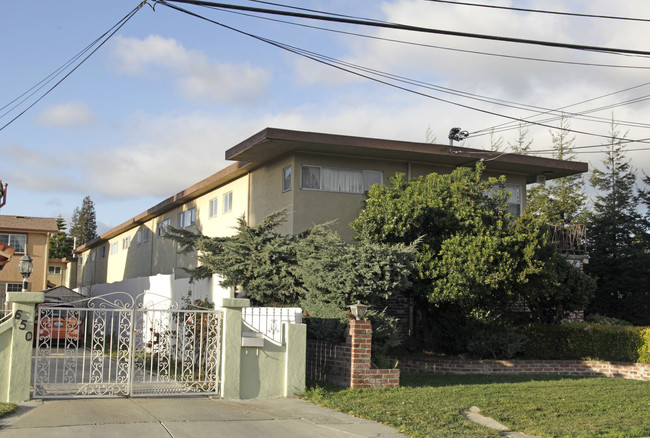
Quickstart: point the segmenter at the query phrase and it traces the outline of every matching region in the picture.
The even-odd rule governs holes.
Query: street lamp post
[[[26,249],[25,248],[25,253],[21,259],[20,258],[18,269],[23,278],[23,284],[22,291],[27,292],[28,279],[31,274],[33,270],[33,262]]]

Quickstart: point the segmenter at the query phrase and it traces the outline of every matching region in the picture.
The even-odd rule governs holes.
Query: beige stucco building
[[[0,215],[0,242],[13,248],[14,252],[12,257],[0,272],[0,309],[4,305],[6,292],[22,292],[22,277],[19,272],[18,267],[20,259],[27,251],[33,262],[33,271],[28,280],[27,290],[41,292],[47,288],[47,284],[49,241],[50,236],[58,231],[55,218],[46,218]]]
[[[285,208],[290,214],[282,232],[297,233],[319,223],[335,220],[334,228],[345,238],[352,238],[352,233],[348,225],[359,213],[363,206],[365,193],[372,184],[386,184],[391,175],[401,171],[410,179],[433,172],[448,173],[461,166],[472,166],[479,161],[485,161],[487,176],[505,175],[511,195],[508,207],[517,215],[526,205],[526,185],[542,178],[547,180],[588,171],[587,164],[506,153],[499,153],[452,146],[295,131],[267,128],[226,151],[226,158],[235,162],[211,176],[176,194],[78,248],[77,275],[69,281],[68,287],[82,287],[166,274],[180,278],[188,276],[182,268],[196,266],[196,254],[178,255],[176,244],[164,236],[167,227],[186,228],[211,236],[233,235],[237,219],[243,216],[249,225],[254,225],[270,213]]]

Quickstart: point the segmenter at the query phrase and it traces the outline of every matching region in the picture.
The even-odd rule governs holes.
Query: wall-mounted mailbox
[[[264,338],[261,333],[247,332],[242,332],[242,347],[255,347],[259,348],[264,346]]]

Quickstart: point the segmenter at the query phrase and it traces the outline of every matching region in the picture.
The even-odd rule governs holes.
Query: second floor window
[[[285,192],[290,191],[292,186],[291,181],[292,183],[291,175],[292,177],[292,168],[293,167],[289,166],[283,169],[283,182],[282,191]]]
[[[303,165],[301,172],[301,188],[303,189],[347,193],[354,193],[361,194],[368,190],[373,184],[383,184],[383,173],[379,171],[348,169],[317,166]]]
[[[210,200],[209,210],[210,209],[209,217],[212,218],[212,217],[216,217],[218,213],[218,199],[216,198],[214,198]]]
[[[130,248],[131,241],[131,237],[130,236],[128,237],[123,238],[122,243],[122,247],[123,249],[127,249]]]
[[[116,254],[118,251],[118,244],[117,242],[113,242],[111,245],[110,255],[111,254]]]
[[[166,219],[164,220],[158,224],[158,230],[157,232],[159,236],[165,236],[167,232],[171,226],[171,219]]]
[[[59,266],[49,266],[48,269],[48,274],[52,274],[59,275],[61,274],[61,267]]]
[[[232,191],[228,192],[223,195],[223,212],[224,214],[229,212],[232,210],[232,206],[233,196]]]
[[[0,243],[3,243],[14,248],[16,253],[24,253],[26,246],[27,235],[19,234],[10,234],[0,233]]]
[[[193,208],[183,212],[181,212],[179,216],[179,224],[180,228],[184,228],[189,226],[195,223],[195,218],[196,210],[197,209]]]

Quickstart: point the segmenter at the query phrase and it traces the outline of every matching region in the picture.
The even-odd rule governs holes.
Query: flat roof
[[[286,154],[296,152],[328,153],[340,155],[372,156],[374,158],[439,164],[458,167],[472,165],[479,161],[483,161],[488,171],[500,173],[512,173],[525,175],[527,183],[535,183],[538,175],[544,175],[547,180],[583,173],[588,170],[588,164],[583,162],[559,160],[505,152],[498,152],[454,146],[341,135],[309,132],[270,128],[266,128],[226,151],[226,159],[244,161],[254,164],[261,164]]]
[[[460,167],[472,165],[481,160],[486,164],[486,169],[491,172],[525,175],[527,184],[536,182],[537,175],[544,175],[547,180],[582,173],[588,170],[587,163],[528,156],[504,152],[493,152],[455,146],[310,132],[281,129],[268,127],[227,150],[225,154],[227,160],[235,160],[235,163],[206,178],[108,231],[97,238],[77,248],[79,252],[96,246],[124,232],[233,180],[274,159],[289,153],[300,152],[323,153],[352,156],[370,156],[374,158],[437,164]]]

